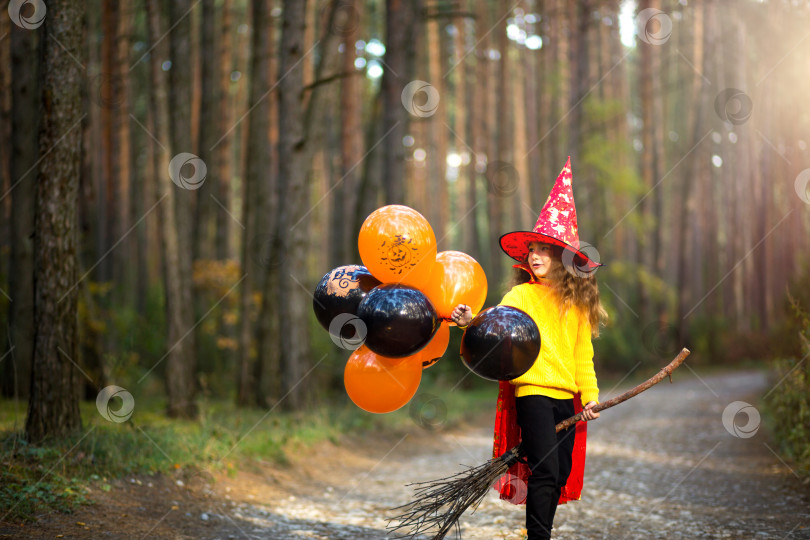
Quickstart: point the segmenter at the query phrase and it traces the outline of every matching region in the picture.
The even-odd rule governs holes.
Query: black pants
[[[546,540],[550,538],[551,530],[561,490],[565,485],[571,470],[575,431],[573,427],[559,433],[555,433],[555,424],[574,415],[573,399],[561,400],[543,396],[532,395],[516,398],[517,421],[521,428],[522,445],[526,453],[528,464],[532,472],[528,481],[527,508],[526,526],[529,540]]]

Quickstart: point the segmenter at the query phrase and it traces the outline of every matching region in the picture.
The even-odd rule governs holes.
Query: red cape
[[[521,442],[520,429],[518,425],[515,405],[514,386],[507,381],[500,381],[499,386],[494,433],[493,458],[498,457]],[[581,421],[576,424],[576,439],[573,451],[572,469],[566,485],[562,490],[559,503],[563,504],[571,500],[580,500],[583,482],[586,449],[587,423]],[[501,499],[506,500],[516,505],[525,504],[527,493],[527,482],[531,471],[525,463],[519,463],[514,465],[492,485],[499,492]],[[582,410],[580,395],[578,393],[574,398],[575,414]]]

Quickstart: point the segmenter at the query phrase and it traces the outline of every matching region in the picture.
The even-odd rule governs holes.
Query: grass
[[[83,401],[80,406],[83,423],[81,432],[71,437],[51,441],[41,446],[29,445],[24,438],[25,405],[11,401],[0,401],[0,520],[29,521],[41,513],[51,511],[68,512],[86,501],[84,486],[92,484],[101,490],[110,490],[109,480],[126,475],[164,473],[181,469],[213,469],[231,473],[259,462],[281,464],[292,454],[324,441],[339,442],[343,436],[370,432],[396,434],[420,426],[427,429],[452,426],[494,407],[495,388],[488,386],[468,391],[443,393],[437,383],[420,390],[413,402],[399,410],[385,415],[374,415],[358,409],[347,399],[314,407],[305,412],[285,413],[255,409],[237,409],[232,403],[223,401],[201,401],[198,422],[165,418],[163,401],[140,399],[130,420],[123,423],[110,422],[101,417],[93,403]],[[441,395],[441,406],[436,407],[435,395]],[[414,408],[421,403],[425,404],[420,410]]]

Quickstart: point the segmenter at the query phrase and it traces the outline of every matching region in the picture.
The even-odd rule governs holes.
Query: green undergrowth
[[[265,464],[285,464],[290,456],[326,441],[339,444],[344,437],[373,433],[378,436],[395,436],[402,432],[451,428],[493,408],[498,386],[487,385],[465,391],[443,392],[436,386],[420,390],[410,404],[392,413],[380,415],[363,412],[346,399],[316,406],[301,412],[284,412],[255,409],[240,409],[225,401],[200,401],[200,418],[196,421],[169,419],[164,415],[164,402],[140,399],[131,418],[123,423],[110,422],[101,417],[93,403],[81,402],[82,429],[74,436],[48,441],[41,445],[29,445],[24,438],[25,405],[11,401],[0,401],[0,521],[26,521],[48,511],[70,512],[77,505],[86,502],[87,487],[108,491],[113,479],[132,474],[162,474],[212,470],[234,474],[239,470]]]
[[[776,379],[773,391],[769,393],[765,401],[767,414],[781,453],[795,464],[794,470],[806,478],[810,478],[810,295],[805,288],[801,288],[799,296],[789,298],[795,319],[797,336],[801,347],[801,356],[774,360],[773,365]]]

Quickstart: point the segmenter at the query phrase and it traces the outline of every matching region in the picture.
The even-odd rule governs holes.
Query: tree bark
[[[385,136],[383,156],[384,163],[382,174],[386,204],[404,204],[404,159],[405,151],[402,141],[408,129],[409,113],[402,105],[402,93],[406,85],[412,81],[414,72],[415,42],[421,34],[419,27],[419,15],[421,11],[421,0],[404,1],[400,0],[386,0],[386,36],[385,69],[382,77],[381,88],[383,103],[383,119],[381,136]]]
[[[355,210],[361,170],[358,166],[362,159],[362,115],[360,78],[363,73],[355,68],[354,62],[356,58],[355,44],[359,38],[359,16],[358,3],[354,0],[343,0],[339,2],[346,17],[357,17],[354,22],[350,21],[344,26],[342,62],[342,71],[344,75],[340,82],[340,176],[334,190],[331,232],[332,238],[330,260],[330,267],[347,264],[352,258],[356,236],[359,232],[353,229]]]
[[[226,136],[217,144],[214,165],[215,175],[213,179],[218,202],[225,209],[217,207],[216,218],[216,228],[215,243],[217,259],[222,260],[229,258],[230,235],[233,219],[230,213],[232,167],[231,146],[232,138],[225,134],[232,129],[230,86],[232,44],[231,35],[233,31],[232,24],[233,0],[223,0],[221,9],[220,24],[219,56],[217,79],[219,87],[219,106],[217,124],[221,133]]]
[[[445,114],[448,97],[444,92],[444,86],[442,59],[444,53],[442,45],[441,31],[444,26],[438,17],[432,17],[426,22],[427,44],[426,52],[428,67],[428,81],[445,103],[440,102],[439,106],[429,118],[418,119],[428,125],[426,129],[428,144],[426,161],[428,165],[427,196],[428,219],[432,226],[436,235],[438,251],[444,251],[447,202],[447,167],[446,160],[448,147]],[[401,139],[393,138],[387,143],[392,150],[401,147]],[[417,94],[413,99],[417,104],[424,97]],[[394,4],[400,2],[388,2]],[[385,106],[391,106],[390,102]]]
[[[242,238],[241,266],[245,277],[240,289],[239,307],[239,366],[237,374],[237,404],[244,407],[250,403],[255,382],[253,378],[253,365],[255,354],[252,348],[255,331],[254,319],[257,311],[254,301],[254,293],[261,290],[258,275],[265,268],[257,264],[256,241],[259,230],[257,226],[257,204],[266,190],[261,190],[261,184],[272,185],[272,172],[269,166],[269,144],[270,96],[264,93],[271,87],[270,59],[272,54],[274,27],[270,12],[272,8],[272,0],[251,0],[252,35],[249,102],[250,114],[247,118],[248,126],[246,165],[244,177],[243,208],[242,222],[245,227]]]
[[[640,171],[645,193],[651,192],[655,183],[655,150],[654,123],[661,120],[655,118],[654,99],[654,79],[659,76],[656,50],[658,46],[637,40],[637,46],[640,50],[639,82],[642,126],[641,131],[642,145]],[[653,270],[654,260],[653,255],[654,245],[657,241],[657,235],[638,234],[639,254],[642,268],[649,272]],[[640,295],[640,315],[642,321],[649,321],[653,311],[651,293],[648,286],[639,281]],[[653,192],[652,198],[648,197],[639,204],[644,230],[657,230],[652,226],[655,220],[653,204],[655,196]],[[656,7],[655,0],[643,0],[638,7],[638,12]]]
[[[11,89],[12,97],[11,122],[10,185],[12,201],[11,210],[11,252],[9,274],[9,288],[14,295],[9,305],[9,316],[8,343],[4,344],[3,352],[8,355],[3,362],[3,375],[2,392],[4,396],[28,397],[34,345],[34,254],[35,208],[38,149],[37,135],[40,124],[40,71],[39,54],[41,29],[28,30],[11,23],[10,30],[11,62]]]
[[[130,83],[129,79],[130,53],[130,45],[134,8],[128,3],[121,3],[118,9],[118,18],[116,22],[116,60],[111,78],[112,84],[114,111],[113,119],[115,143],[113,147],[115,153],[114,168],[114,175],[117,180],[116,200],[117,230],[116,242],[132,227],[133,218],[132,192],[134,187],[131,180],[133,168],[131,159],[133,150],[130,133]],[[119,285],[119,296],[128,306],[135,301],[136,282],[141,280],[134,270],[132,262],[136,257],[135,242],[124,242],[116,248],[117,255],[114,266]]]
[[[275,229],[274,258],[277,263],[267,281],[278,286],[268,295],[265,304],[278,302],[274,309],[278,322],[277,344],[280,356],[280,368],[281,396],[274,396],[275,400],[287,397],[282,407],[295,410],[304,404],[305,387],[300,384],[304,373],[311,361],[309,354],[308,328],[305,310],[310,306],[299,287],[291,278],[294,272],[306,266],[308,221],[299,222],[308,209],[306,204],[308,189],[306,174],[310,164],[305,161],[306,138],[302,98],[304,69],[301,61],[306,51],[304,47],[305,35],[306,0],[284,0],[279,72],[279,154],[284,157],[279,164],[278,199],[279,204]]]
[[[680,184],[680,199],[682,203],[681,211],[677,212],[678,242],[676,250],[677,263],[676,288],[679,292],[676,306],[678,335],[679,342],[686,343],[690,342],[689,329],[685,316],[695,299],[692,293],[688,263],[692,259],[687,253],[696,253],[693,236],[690,241],[691,224],[696,205],[694,183],[698,170],[695,165],[690,166],[685,164]],[[693,72],[689,95],[689,103],[694,103],[695,107],[689,107],[686,130],[688,144],[687,149],[692,147],[700,141],[704,127],[705,108],[704,104],[708,94],[703,89],[703,79],[699,73]],[[703,3],[697,1],[692,12],[694,20],[693,29],[692,64],[704,67],[704,48]]]
[[[49,13],[44,23],[42,65],[42,114],[39,132],[40,159],[36,190],[34,259],[34,312],[35,328],[32,379],[26,428],[29,441],[39,442],[48,437],[66,436],[82,428],[79,407],[80,374],[74,365],[78,356],[77,329],[77,275],[76,222],[82,150],[81,146],[82,94],[85,78],[81,61],[85,35],[84,22],[84,3],[77,0],[55,0],[49,3]]]
[[[271,378],[280,375],[280,394],[270,394],[269,401],[280,402],[285,409],[299,409],[305,402],[306,386],[302,384],[311,363],[308,334],[309,290],[296,278],[307,265],[309,223],[311,211],[318,211],[308,205],[310,189],[308,173],[325,128],[319,117],[323,86],[313,87],[305,109],[303,105],[303,56],[307,51],[304,47],[306,0],[284,0],[279,71],[279,155],[286,157],[280,161],[277,186],[278,204],[269,269],[264,289],[262,312],[263,330],[277,328],[278,333],[260,332],[259,355],[279,356],[280,374],[267,374]],[[316,70],[316,80],[323,80],[333,75],[339,63],[337,54],[340,37],[333,29],[337,4],[333,4],[326,33],[320,41],[321,54]]]
[[[192,256],[194,203],[197,199],[197,191],[176,188],[172,184],[168,185],[173,192],[176,216],[176,232],[178,239],[178,258],[180,273],[179,289],[181,294],[181,325],[184,344],[182,355],[178,356],[172,377],[179,377],[174,390],[187,392],[187,396],[175,394],[175,399],[169,402],[169,412],[170,416],[195,417],[197,413],[195,402],[197,362],[196,334],[193,330],[195,319],[203,313],[195,313],[196,304],[192,290]],[[192,29],[192,19],[190,11],[194,6],[191,0],[173,0],[168,3],[172,30],[168,34],[171,63],[169,73],[169,139],[160,139],[171,142],[171,157],[180,152],[194,152],[193,130],[194,124],[193,106],[194,54],[191,41]],[[164,175],[167,168],[162,168],[159,173]],[[170,347],[176,342],[170,341]]]
[[[219,181],[219,172],[215,164],[215,150],[214,145],[223,134],[218,123],[218,112],[223,100],[219,94],[218,71],[220,58],[217,54],[216,11],[215,0],[203,0],[201,4],[202,10],[200,29],[201,97],[200,101],[198,138],[199,144],[198,156],[206,163],[209,174],[205,182],[196,192],[195,224],[193,231],[193,260],[205,259],[209,260],[214,258],[215,248],[215,220],[214,215],[218,209],[213,199],[216,194],[215,183]],[[203,306],[198,306],[198,310],[204,312]]]
[[[197,411],[194,399],[196,388],[191,360],[192,348],[186,311],[182,308],[186,301],[182,289],[182,271],[176,210],[174,196],[178,190],[167,176],[173,145],[168,147],[154,148],[154,170],[158,178],[157,189],[162,247],[164,262],[168,347],[165,376],[168,397],[167,412],[170,417],[195,418]],[[150,54],[150,103],[154,124],[154,131],[159,145],[165,144],[170,140],[168,123],[169,119],[167,81],[161,65],[168,56],[161,40],[164,31],[160,16],[158,0],[146,0],[148,16],[149,42],[154,46]],[[190,275],[185,275],[185,281],[190,281]]]

